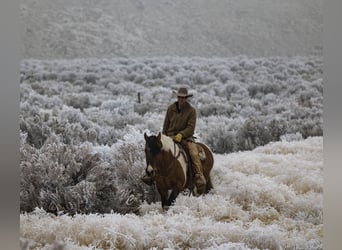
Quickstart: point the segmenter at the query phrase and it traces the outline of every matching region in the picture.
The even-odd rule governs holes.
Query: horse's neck
[[[171,152],[174,147],[174,143],[171,137],[165,136],[167,135],[163,135],[161,136],[161,140],[163,147],[162,145],[162,150],[166,151],[170,150],[171,150]]]
[[[177,159],[173,156],[171,152],[169,152],[163,151],[161,155],[158,157],[156,166],[157,166],[159,174],[166,176],[170,174],[174,168],[174,166],[176,163]]]
[[[167,151],[165,152],[170,151],[175,159],[179,158],[182,153],[185,158],[188,158],[188,153],[186,149],[180,144],[175,143],[172,138],[165,135],[162,135],[161,139],[163,147],[162,146],[162,150]]]

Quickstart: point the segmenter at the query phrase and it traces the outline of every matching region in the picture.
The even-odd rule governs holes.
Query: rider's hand
[[[179,133],[175,136],[174,136],[173,140],[176,142],[181,142],[182,138],[182,134],[180,133]]]

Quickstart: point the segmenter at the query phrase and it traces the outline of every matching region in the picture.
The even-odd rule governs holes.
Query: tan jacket
[[[181,111],[178,108],[178,102],[175,102],[168,107],[165,117],[163,127],[162,133],[169,136],[173,136],[180,132],[183,136],[183,139],[192,139],[194,132],[196,124],[196,111],[187,101]]]

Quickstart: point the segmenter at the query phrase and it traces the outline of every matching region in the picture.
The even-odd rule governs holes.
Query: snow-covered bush
[[[36,113],[34,116],[30,117],[21,117],[20,120],[20,129],[22,133],[27,133],[27,137],[26,142],[27,143],[37,148],[39,148],[43,145],[45,141],[50,135],[50,129],[44,121],[44,117],[43,117],[39,114]]]
[[[113,210],[119,212],[125,213],[130,212],[136,212],[139,206],[143,200],[154,201],[158,198],[156,191],[151,190],[139,180],[145,166],[143,145],[124,144],[115,146],[119,150],[113,153],[110,159],[111,163],[105,162],[101,159],[100,154],[90,152],[90,144],[83,144],[83,146],[68,145],[61,142],[58,136],[52,135],[40,149],[35,148],[28,144],[23,144],[20,149],[21,155],[20,167],[21,171],[20,200],[20,207],[21,211],[32,211],[36,207],[40,207],[49,212],[56,213],[63,211],[71,214],[96,212],[107,213]],[[22,133],[22,140],[25,140],[26,135]]]

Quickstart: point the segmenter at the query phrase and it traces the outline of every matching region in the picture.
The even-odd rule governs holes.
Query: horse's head
[[[145,134],[144,132],[145,144],[145,148],[146,162],[147,168],[146,170],[149,175],[154,175],[155,171],[154,169],[156,166],[156,157],[162,150],[161,133],[159,133],[156,137],[155,135],[147,136],[146,132]]]
[[[145,147],[145,152],[153,155],[154,156],[161,152],[162,146],[163,146],[161,140],[161,133],[159,133],[156,137],[155,135],[147,136],[146,132],[145,134],[144,132],[144,137],[146,142]]]

